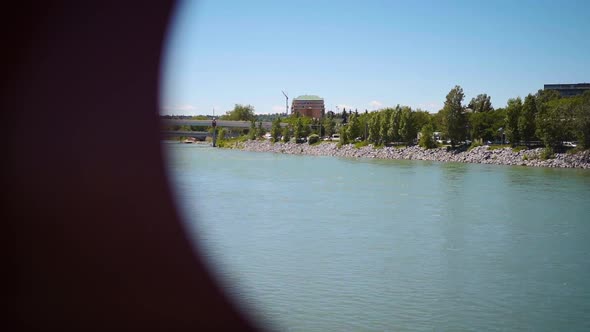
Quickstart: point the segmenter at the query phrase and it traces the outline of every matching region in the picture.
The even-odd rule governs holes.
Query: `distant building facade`
[[[569,97],[583,94],[586,91],[590,91],[590,83],[580,83],[576,84],[544,84],[544,90],[554,90],[559,93],[561,97]]]
[[[305,116],[313,118],[320,119],[324,116],[325,106],[323,98],[313,95],[303,95],[296,98],[294,98],[292,102],[291,113],[297,113],[302,116]]]

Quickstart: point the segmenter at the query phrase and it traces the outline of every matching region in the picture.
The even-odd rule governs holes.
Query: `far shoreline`
[[[443,162],[453,162],[534,167],[563,168],[590,169],[590,150],[574,153],[556,153],[553,158],[545,160],[541,159],[542,148],[514,151],[508,147],[494,149],[487,145],[476,147],[470,150],[461,152],[455,151],[449,151],[445,148],[424,149],[418,146],[399,147],[389,147],[375,148],[371,145],[358,148],[351,144],[343,145],[339,147],[333,142],[324,142],[315,145],[278,142],[274,143],[267,140],[247,140],[249,141],[234,142],[222,148],[237,149],[246,151],[318,156],[398,160],[417,160]]]

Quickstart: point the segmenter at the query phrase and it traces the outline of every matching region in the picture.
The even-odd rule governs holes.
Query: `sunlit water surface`
[[[258,153],[215,149],[206,146],[163,143],[168,159],[169,174],[189,234],[202,249],[229,294],[258,321],[271,329],[294,331],[421,331],[494,330],[569,331],[590,329],[590,171],[411,161],[360,160]]]

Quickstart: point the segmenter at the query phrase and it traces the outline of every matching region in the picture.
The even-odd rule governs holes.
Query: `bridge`
[[[164,137],[191,137],[196,138],[200,140],[205,140],[206,137],[211,137],[214,135],[210,132],[204,131],[177,131],[165,130],[161,132]],[[233,133],[227,133],[226,136],[227,137],[231,138],[239,136],[239,134]]]
[[[163,119],[162,123],[165,127],[176,126],[182,126],[186,125],[190,126],[211,127],[212,120],[194,120],[172,119]],[[221,120],[216,120],[217,127],[236,128],[250,128],[250,121],[243,121]],[[272,122],[262,122],[262,127],[268,130],[272,128]],[[282,128],[288,125],[285,123],[281,123]],[[256,122],[256,126],[258,126],[258,122]]]

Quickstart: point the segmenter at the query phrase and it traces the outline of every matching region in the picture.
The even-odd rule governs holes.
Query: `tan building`
[[[324,99],[314,95],[303,95],[293,99],[291,110],[291,113],[298,113],[302,116],[305,116],[313,118],[320,119],[323,117],[325,110]]]

